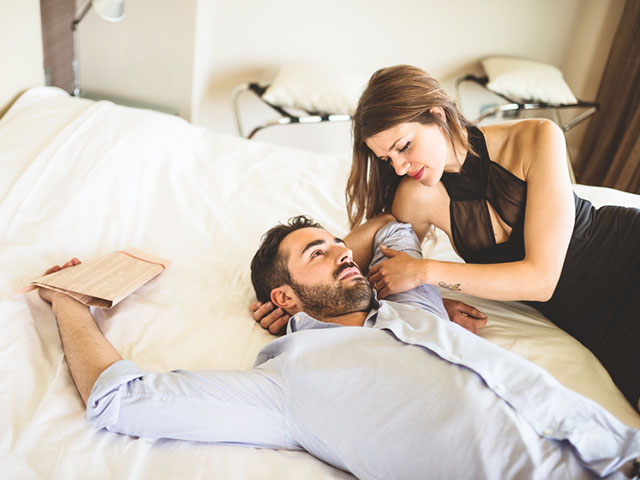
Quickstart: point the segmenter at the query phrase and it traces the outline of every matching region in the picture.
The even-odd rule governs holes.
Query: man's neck
[[[346,326],[363,326],[368,312],[354,312],[336,317],[330,317],[319,319],[320,320],[327,323],[333,323],[340,324]]]

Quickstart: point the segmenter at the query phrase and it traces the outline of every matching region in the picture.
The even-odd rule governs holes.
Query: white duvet
[[[47,268],[75,256],[85,260],[132,245],[173,261],[171,268],[112,309],[94,313],[102,330],[123,356],[149,370],[249,368],[260,348],[273,338],[252,321],[247,308],[253,298],[248,265],[264,230],[299,213],[309,214],[337,235],[347,234],[344,187],[349,167],[349,159],[300,151],[212,133],[173,116],[73,98],[54,88],[36,88],[25,93],[0,121],[0,462],[3,478],[262,478],[267,479],[354,478],[304,453],[161,440],[151,441],[94,430],[85,419],[83,406],[66,367],[52,312],[33,292],[27,295],[11,293]],[[482,336],[547,368],[560,381],[600,403],[628,424],[640,428],[640,418],[624,399],[598,361],[587,350],[532,309],[516,302],[494,302],[456,295],[490,315]],[[601,188],[577,186],[578,193],[596,202],[640,206],[640,196]],[[457,259],[446,238],[442,234],[431,255],[440,258]]]

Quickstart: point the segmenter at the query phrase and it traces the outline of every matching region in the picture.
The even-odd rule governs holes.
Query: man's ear
[[[281,308],[291,315],[295,314],[302,310],[302,305],[298,297],[290,286],[286,284],[282,285],[282,286],[272,289],[270,296],[271,302],[277,307]]]
[[[431,115],[439,117],[442,121],[446,122],[446,115],[443,108],[441,107],[433,107],[428,110]]]

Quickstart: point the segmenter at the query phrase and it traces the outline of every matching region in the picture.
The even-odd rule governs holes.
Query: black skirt
[[[576,223],[559,282],[551,299],[546,302],[528,302],[553,322],[576,338],[596,355],[630,403],[637,409],[640,395],[640,210],[633,208],[606,206],[597,209],[589,202],[576,196]]]

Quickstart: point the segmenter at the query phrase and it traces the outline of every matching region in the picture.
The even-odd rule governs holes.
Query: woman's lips
[[[423,167],[416,172],[412,174],[410,174],[411,177],[417,180],[419,180],[422,178],[424,171],[424,167]]]

